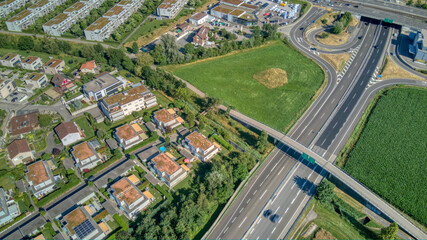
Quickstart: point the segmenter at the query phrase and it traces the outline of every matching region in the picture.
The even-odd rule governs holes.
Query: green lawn
[[[139,37],[144,36],[145,36],[156,29],[160,27],[162,23],[167,23],[171,20],[158,20],[151,18],[152,19],[147,19],[145,23],[140,26],[135,32],[128,40],[127,42],[130,42],[138,40]]]
[[[81,117],[75,120],[75,121],[80,128],[81,129],[83,130],[85,137],[85,139],[88,139],[94,136],[95,136],[94,132],[90,124],[86,118],[87,117]]]
[[[312,61],[281,42],[275,42],[266,46],[210,60],[182,65],[168,66],[165,69],[193,84],[197,88],[211,96],[220,98],[226,104],[249,116],[280,130],[287,128],[304,109],[324,80],[324,74],[321,68]],[[287,72],[288,83],[273,89],[269,89],[253,78],[254,74],[271,68],[280,68]]]
[[[158,104],[163,107],[167,108],[168,106],[171,102],[169,99],[164,96],[161,92],[157,91],[153,91],[153,92],[156,96]]]
[[[427,189],[424,185],[427,181],[426,171],[427,167],[426,157],[427,153],[426,141],[427,137],[426,125],[427,113],[427,90],[419,88],[397,88],[386,91],[380,98],[370,114],[358,140],[349,154],[343,169],[392,204],[427,227]]]

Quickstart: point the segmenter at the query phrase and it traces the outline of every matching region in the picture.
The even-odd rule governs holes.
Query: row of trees
[[[339,19],[334,22],[334,26],[331,29],[331,33],[336,34],[338,34],[342,32],[349,24],[352,20],[352,16],[350,12],[345,12]]]
[[[411,6],[415,6],[419,8],[427,9],[427,2],[424,0],[424,4],[422,1],[423,0],[417,0],[415,4],[414,1],[415,0],[409,0],[407,3],[407,5]]]

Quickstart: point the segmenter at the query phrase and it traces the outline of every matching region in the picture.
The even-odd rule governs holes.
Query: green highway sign
[[[308,161],[313,164],[315,164],[315,159],[311,157],[309,157]]]
[[[385,17],[384,22],[389,23],[393,23],[393,19],[387,18],[386,19]]]
[[[306,153],[302,153],[302,157],[303,159],[308,160],[309,158],[309,157]]]

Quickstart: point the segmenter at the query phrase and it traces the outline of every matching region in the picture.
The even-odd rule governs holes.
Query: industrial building
[[[221,0],[219,4],[210,10],[211,15],[224,20],[247,26],[255,25],[258,20],[256,16],[257,10],[258,12],[258,7],[250,4],[248,4],[241,0]]]

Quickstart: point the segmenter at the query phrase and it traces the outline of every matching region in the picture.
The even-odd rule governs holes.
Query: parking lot
[[[267,23],[272,23],[270,24],[276,23],[280,25],[286,25],[291,23],[297,19],[299,16],[300,5],[299,7],[293,4],[288,3],[285,0],[281,5],[279,2],[275,2],[266,0],[256,0],[254,1],[250,1],[250,3],[261,7],[261,8],[257,16],[259,20],[259,25],[261,26]]]

